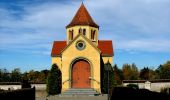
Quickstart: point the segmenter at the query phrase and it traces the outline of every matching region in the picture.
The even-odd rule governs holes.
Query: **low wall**
[[[148,81],[125,81],[124,83],[123,81],[123,86],[127,86],[129,84],[137,84],[138,85],[140,89],[147,89],[152,91],[161,92],[159,91],[163,88],[170,88],[170,81],[165,82],[161,82],[157,81],[158,82],[150,81],[152,82]]]
[[[31,84],[32,89],[34,87],[35,87],[36,97],[43,97],[47,96],[46,89],[46,84]],[[0,85],[0,89],[6,90],[10,90],[8,89],[13,90],[21,89],[21,85],[17,84],[19,85]]]

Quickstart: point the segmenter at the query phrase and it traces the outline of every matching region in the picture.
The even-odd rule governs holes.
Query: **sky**
[[[100,26],[99,35],[99,40],[112,40],[114,49],[114,64],[116,64],[121,68],[123,64],[128,63],[130,64],[135,63],[139,69],[146,67],[150,68],[155,69],[161,64],[165,64],[170,58],[170,0],[0,0],[0,69],[5,68],[10,71],[15,68],[19,68],[23,71],[36,70],[50,69],[51,65],[51,57],[50,55],[52,47],[53,41],[58,40],[66,40],[66,31],[65,26],[69,24],[72,19],[83,1],[87,9],[95,22]]]

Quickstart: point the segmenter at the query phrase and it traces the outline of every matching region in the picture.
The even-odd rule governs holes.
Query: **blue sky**
[[[170,0],[83,0],[86,7],[95,21],[100,27],[99,35],[99,39],[104,40],[112,40],[115,54],[114,58],[114,62],[121,68],[122,64],[127,63],[134,63],[140,68],[147,66],[154,69],[161,64],[165,63],[168,60],[170,60],[170,6]],[[9,71],[15,68],[19,68],[23,71],[28,71],[32,69],[37,70],[50,69],[51,63],[51,59],[50,55],[52,44],[54,40],[66,40],[66,32],[65,27],[71,20],[80,6],[82,0],[0,0],[0,68],[5,68],[9,70]]]

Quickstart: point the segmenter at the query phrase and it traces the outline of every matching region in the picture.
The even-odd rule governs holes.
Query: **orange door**
[[[78,60],[80,61],[76,61],[73,65],[72,72],[72,88],[90,88],[90,78],[89,80],[90,74],[90,67],[89,63],[83,60]]]

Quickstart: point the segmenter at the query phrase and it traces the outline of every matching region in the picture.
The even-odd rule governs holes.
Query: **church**
[[[99,40],[99,25],[96,24],[87,10],[84,4],[82,3],[72,20],[66,27],[66,40],[64,41],[54,41],[51,53],[52,60],[52,64],[57,64],[59,67],[62,73],[62,92],[72,88],[81,89],[91,88],[99,92],[100,94],[101,90],[102,86],[101,87],[102,81],[101,75],[103,67],[103,65],[109,61],[113,66],[113,59],[114,53],[113,51],[112,40]]]

